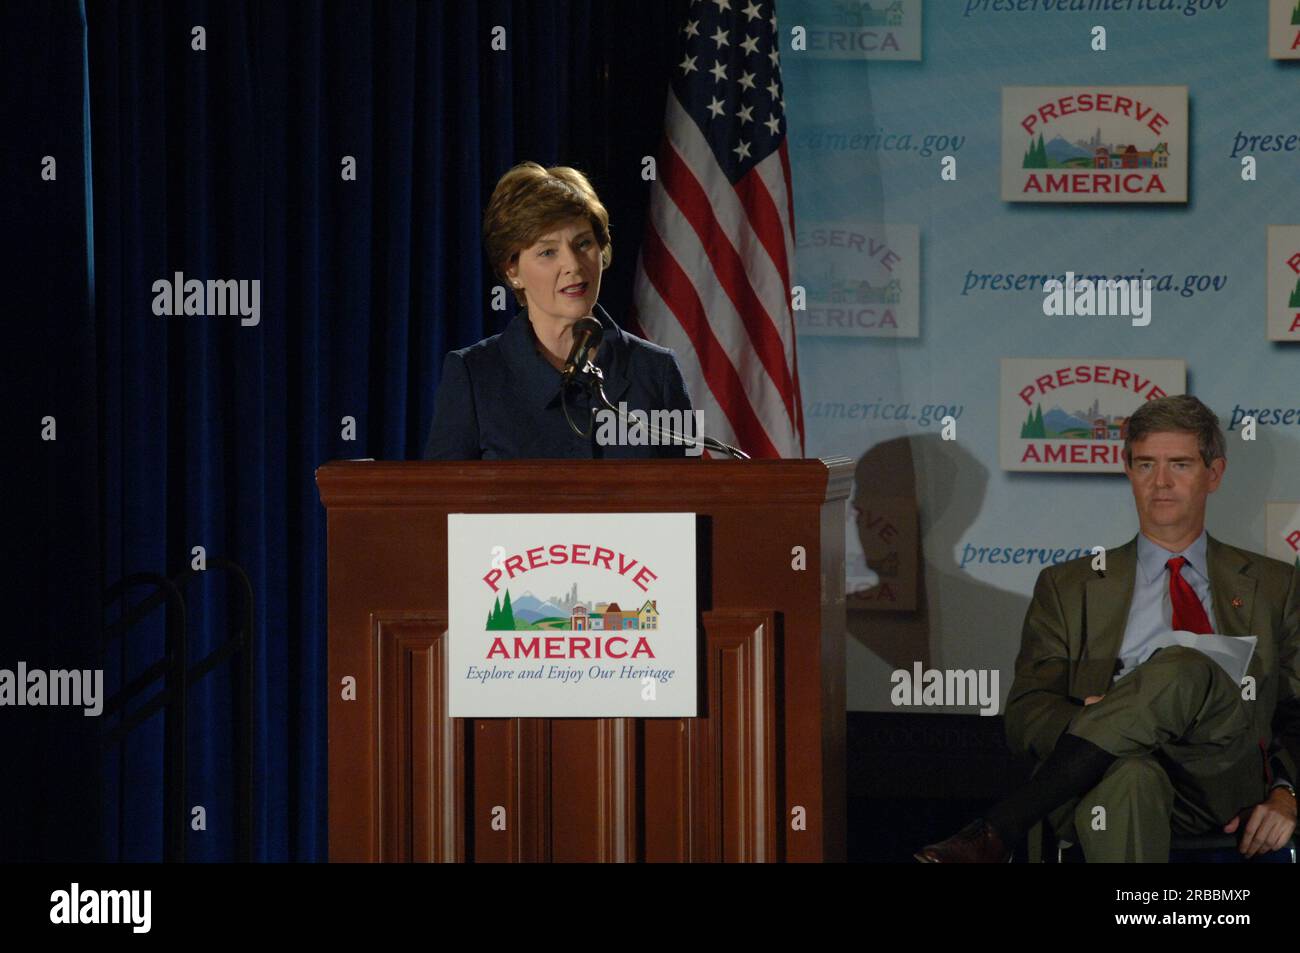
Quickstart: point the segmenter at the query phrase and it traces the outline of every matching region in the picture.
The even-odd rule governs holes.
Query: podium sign
[[[540,717],[694,717],[697,713],[696,517],[694,513],[455,513],[447,515],[448,617],[448,715],[453,718]]]

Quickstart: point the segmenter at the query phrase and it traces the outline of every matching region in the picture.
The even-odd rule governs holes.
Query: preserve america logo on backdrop
[[[1300,59],[1300,0],[1269,0],[1269,53],[1271,58],[1280,59]]]
[[[1268,339],[1274,341],[1300,341],[1300,225],[1269,225],[1267,243],[1267,281]]]
[[[1291,564],[1300,565],[1300,502],[1271,502],[1266,505],[1266,523],[1267,545],[1266,552],[1269,556]]]
[[[1065,357],[1061,358],[1003,358],[1001,362],[1000,457],[1003,470],[1123,473],[1122,451],[1129,416],[1141,403],[1160,397],[1184,393],[1187,366],[1182,359],[1098,358]]]
[[[876,496],[870,490],[855,489],[848,512],[846,556],[846,608],[879,611],[914,611],[917,607],[919,570],[921,559],[919,540],[919,511],[915,497]]]
[[[922,0],[812,0],[806,4],[792,3],[782,18],[792,17],[791,52],[806,52],[811,58],[846,60],[921,60],[922,56]],[[806,30],[806,34],[800,37],[799,30]]]
[[[448,695],[450,717],[691,717],[696,715],[696,618],[695,515],[690,513],[614,514],[453,514],[448,516]]]
[[[1188,173],[1188,99],[1187,86],[1005,86],[1002,91],[1002,199],[1013,202],[1187,202]]]
[[[823,222],[798,228],[795,245],[800,259],[799,282],[805,293],[804,307],[795,309],[797,333],[807,336],[877,337],[919,337],[920,240],[918,226],[837,222]]]

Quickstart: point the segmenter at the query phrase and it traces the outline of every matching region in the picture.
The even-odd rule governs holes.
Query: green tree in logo
[[[1022,439],[1046,438],[1046,434],[1041,407],[1040,403],[1035,410],[1030,412],[1026,421],[1022,426],[1020,435]]]
[[[1290,21],[1292,25],[1300,25],[1300,0],[1298,0],[1292,13]]]
[[[1041,132],[1036,142],[1032,142],[1025,155],[1022,166],[1024,168],[1032,168],[1037,169],[1048,168],[1048,160]]]
[[[1300,280],[1298,280],[1295,289],[1290,296],[1289,301],[1289,307],[1300,307]]]
[[[488,617],[486,629],[490,631],[497,630],[513,631],[516,627],[509,592],[505,594],[504,604],[494,599],[494,607]]]

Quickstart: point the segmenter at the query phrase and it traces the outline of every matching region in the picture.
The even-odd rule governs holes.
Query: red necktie
[[[1167,561],[1167,566],[1170,571],[1170,592],[1172,607],[1172,625],[1175,630],[1188,631],[1198,634],[1212,634],[1213,630],[1201,601],[1192,587],[1181,575],[1181,569],[1187,560],[1182,557],[1174,557]]]

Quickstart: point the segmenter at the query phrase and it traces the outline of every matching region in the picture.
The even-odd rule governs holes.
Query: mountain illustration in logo
[[[1059,134],[1045,146],[1047,157],[1055,166],[1065,166],[1071,164],[1078,164],[1078,160],[1088,160],[1091,154],[1088,150],[1075,143],[1071,143]]]
[[[530,592],[526,591],[513,605],[514,619],[536,624],[540,619],[568,617],[568,611],[549,600],[544,601],[539,599]]]

